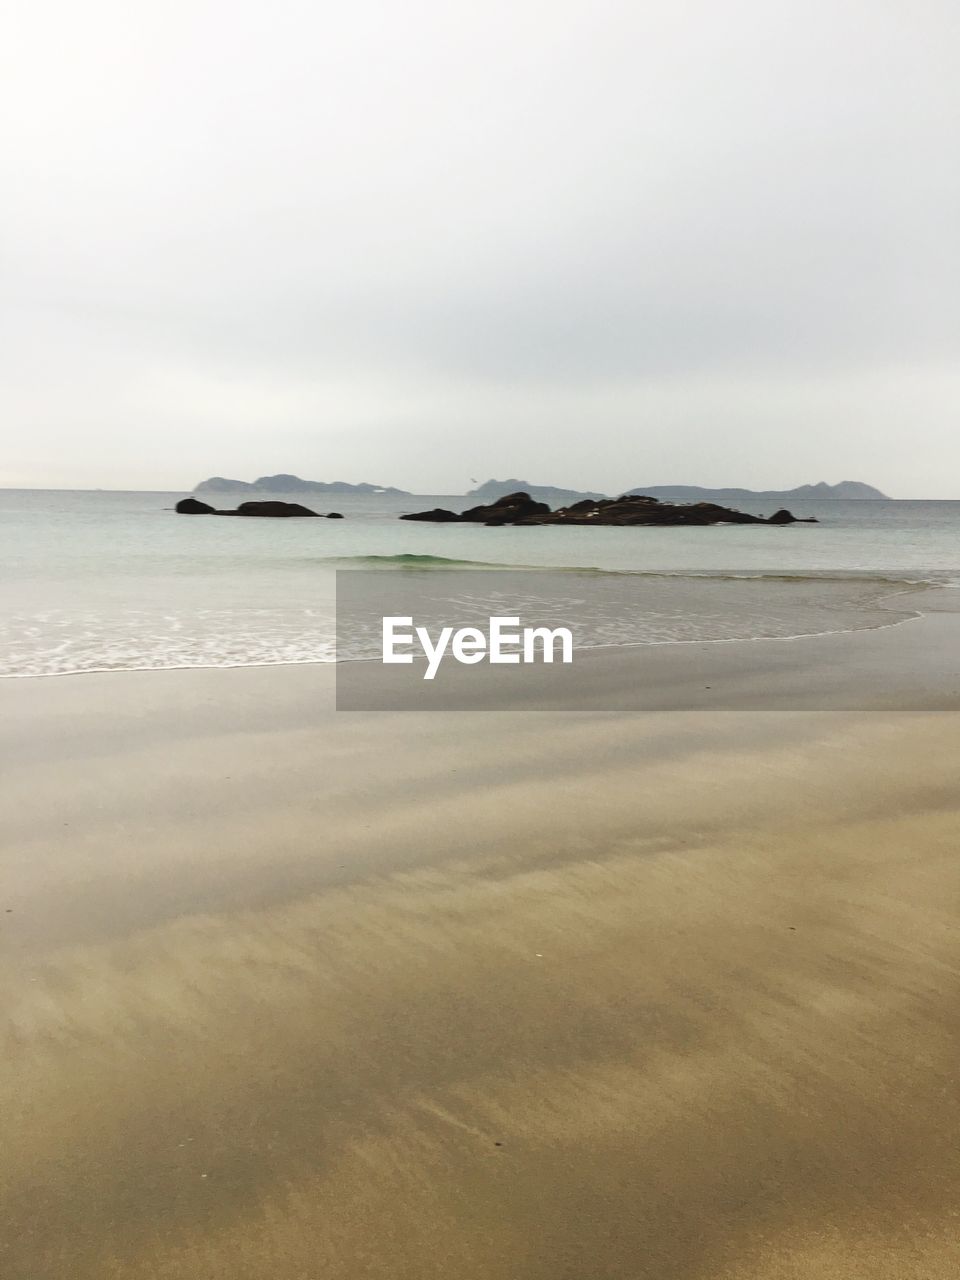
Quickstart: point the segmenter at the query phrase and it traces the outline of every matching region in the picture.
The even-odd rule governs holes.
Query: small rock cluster
[[[680,505],[641,495],[627,495],[613,499],[584,499],[569,506],[553,510],[545,503],[534,500],[527,492],[517,492],[503,497],[492,503],[471,508],[458,514],[443,508],[403,515],[400,519],[438,523],[467,522],[489,525],[554,525],[558,524],[624,526],[747,524],[785,525],[800,522],[816,522],[816,519],[801,520],[786,509],[781,509],[769,518],[745,513],[710,502],[702,502]]]

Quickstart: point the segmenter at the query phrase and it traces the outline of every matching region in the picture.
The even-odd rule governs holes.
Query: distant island
[[[663,486],[635,486],[617,491],[617,496],[645,495],[672,502],[775,502],[840,499],[853,500],[887,499],[887,495],[870,485],[857,481],[842,481],[833,485],[821,482],[784,490],[752,490],[744,488],[710,488],[687,485]],[[293,474],[281,473],[262,477],[251,482],[218,476],[201,481],[192,491],[196,494],[223,495],[306,495],[333,494],[380,497],[410,497],[412,492],[399,488],[369,483],[326,482],[303,479]],[[610,496],[596,491],[571,489],[550,485],[533,484],[522,479],[511,478],[502,480],[491,479],[464,494],[477,504],[492,503],[510,494],[524,492],[537,502],[565,506],[588,499],[597,500]]]
[[[870,485],[857,481],[842,481],[833,485],[824,482],[802,485],[793,489],[756,491],[744,488],[710,488],[686,485],[666,486],[636,486],[618,491],[619,496],[646,495],[675,502],[724,501],[765,501],[851,499],[886,499],[887,495]],[[489,503],[516,492],[524,492],[537,501],[555,504],[563,504],[609,496],[602,493],[531,484],[527,481],[513,478],[504,480],[491,479],[466,493],[466,497]]]
[[[870,485],[857,481],[842,481],[833,485],[824,482],[803,485],[789,490],[771,490],[757,491],[744,488],[707,488],[696,486],[659,486],[647,487],[637,486],[626,491],[630,494],[643,494],[671,500],[693,501],[710,500],[763,501],[778,500],[885,500],[887,495]]]
[[[466,493],[466,497],[482,502],[490,503],[513,493],[524,492],[536,501],[548,503],[565,504],[587,498],[598,499],[609,496],[595,491],[583,491],[547,485],[536,485],[520,479],[513,478],[504,480],[491,479]]]
[[[251,482],[215,476],[201,482],[194,488],[193,493],[224,494],[244,493],[277,494],[313,494],[326,493],[368,495],[410,496],[408,491],[397,488],[366,483],[352,484],[340,481],[326,482],[305,480],[295,475],[283,473],[261,477]]]

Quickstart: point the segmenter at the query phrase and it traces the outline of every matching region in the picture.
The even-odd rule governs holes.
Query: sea
[[[792,526],[632,527],[497,527],[426,524],[399,520],[401,513],[439,506],[462,510],[468,499],[446,495],[334,498],[343,519],[231,519],[179,516],[172,509],[184,493],[0,489],[0,677],[39,677],[98,671],[309,663],[371,656],[370,636],[337,644],[335,616],[337,570],[372,570],[409,575],[410,582],[453,571],[462,597],[464,574],[495,568],[529,572],[529,580],[517,576],[510,606],[523,609],[525,580],[535,595],[539,569],[564,574],[564,607],[576,613],[578,645],[702,643],[749,639],[778,639],[895,625],[917,616],[915,596],[926,585],[960,588],[960,501],[810,501],[797,504],[793,513],[819,522]],[[470,605],[483,611],[483,579],[477,578]],[[775,502],[742,509],[770,515]]]

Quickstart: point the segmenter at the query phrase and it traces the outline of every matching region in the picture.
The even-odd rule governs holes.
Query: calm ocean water
[[[413,573],[487,565],[570,569],[571,601],[576,603],[577,570],[608,575],[605,613],[581,619],[584,643],[654,643],[800,635],[886,625],[911,615],[910,587],[925,582],[960,585],[960,502],[807,502],[794,514],[817,516],[821,524],[788,527],[632,528],[435,526],[399,521],[400,511],[465,504],[463,498],[334,499],[345,520],[231,520],[177,516],[171,509],[182,493],[0,490],[0,676],[46,675],[98,670],[328,661],[334,657],[335,569],[373,567]]]

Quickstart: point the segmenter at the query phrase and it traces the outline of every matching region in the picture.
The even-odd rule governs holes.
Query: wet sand
[[[960,1271],[959,800],[960,714],[912,711],[362,714],[333,713],[329,669],[303,668],[109,675],[0,683],[4,847],[0,896],[0,1003],[3,1020],[1,1270],[6,1280],[440,1280],[806,1280],[810,1277],[947,1279]]]

